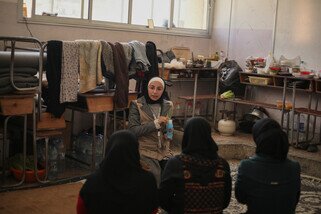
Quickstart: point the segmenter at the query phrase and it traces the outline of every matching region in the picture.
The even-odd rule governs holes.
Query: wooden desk
[[[67,106],[72,111],[71,118],[71,132],[73,132],[74,110],[92,114],[93,122],[92,127],[93,125],[93,133],[92,154],[91,169],[95,171],[96,157],[96,117],[98,113],[104,113],[104,123],[103,127],[104,131],[103,139],[103,158],[105,155],[105,150],[107,142],[107,132],[108,112],[114,111],[114,116],[116,111],[121,109],[116,109],[113,100],[114,96],[114,92],[107,92],[105,93],[90,93],[78,94],[78,101]],[[137,92],[129,92],[128,99],[128,104],[127,106],[128,108],[131,101],[137,99]],[[114,118],[114,127],[116,122],[116,118]]]

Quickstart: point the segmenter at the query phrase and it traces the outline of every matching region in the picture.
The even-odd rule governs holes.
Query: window
[[[132,24],[142,25],[146,25],[148,19],[153,19],[155,27],[168,27],[168,25],[170,17],[170,7],[171,1],[169,0],[133,0],[132,15]]]
[[[63,24],[66,23],[70,24],[100,27],[104,27],[122,29],[127,29],[141,31],[147,31],[156,33],[179,34],[201,36],[209,36],[211,21],[212,8],[211,5],[213,0],[23,0],[23,9],[20,5],[22,16],[22,11],[27,11],[27,17],[24,12],[24,16],[28,18],[30,22],[46,22]],[[149,19],[153,21],[155,29],[147,29]]]
[[[209,3],[208,5],[208,0],[176,0],[174,6],[174,17],[173,22],[174,26],[181,28],[201,29],[205,30],[207,27],[207,15],[208,9]]]
[[[128,21],[128,0],[95,0],[93,1],[92,12],[92,19],[94,20],[105,21],[123,23],[127,23]]]

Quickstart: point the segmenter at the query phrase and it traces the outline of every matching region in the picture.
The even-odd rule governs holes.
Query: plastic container
[[[28,183],[32,183],[37,181],[35,176],[35,172],[32,170],[27,170],[26,173],[25,182]],[[23,170],[19,170],[11,167],[10,170],[16,179],[20,181],[22,178],[23,174]],[[43,169],[41,169],[37,171],[38,177],[42,180],[44,179],[45,175],[45,170]]]
[[[268,85],[272,84],[273,80],[272,82],[272,78],[258,77],[253,76],[249,76],[249,82],[253,84],[260,85]]]
[[[291,110],[293,106],[292,102],[288,101],[285,101],[285,110]],[[277,100],[276,105],[278,109],[282,109],[283,104],[282,100]]]
[[[173,138],[173,123],[172,119],[169,119],[166,125],[166,135],[167,139],[168,139],[172,140]]]

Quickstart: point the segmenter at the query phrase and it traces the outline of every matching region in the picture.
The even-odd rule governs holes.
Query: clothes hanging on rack
[[[47,107],[46,111],[51,113],[56,117],[61,117],[65,110],[65,104],[61,104],[59,99],[60,95],[61,76],[62,48],[62,41],[52,40],[48,41],[47,52],[47,53],[46,76],[48,81],[48,90],[47,103]]]

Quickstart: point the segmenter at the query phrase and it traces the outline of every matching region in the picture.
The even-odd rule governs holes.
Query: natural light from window
[[[146,0],[133,0],[132,19],[132,24],[143,25],[148,25],[147,20],[149,19],[153,19],[154,25],[154,26],[161,27],[168,27],[168,23],[170,18],[170,0],[148,0],[146,3]]]
[[[92,19],[94,20],[105,21],[123,23],[127,23],[128,21],[128,0],[116,0],[118,1],[112,0],[94,0],[93,2],[93,6]]]
[[[148,29],[145,26],[158,29],[154,33],[165,32],[171,32],[180,34],[187,33],[194,35],[209,35],[209,20],[211,16],[211,2],[214,0],[23,0],[20,4],[23,11],[21,13],[24,17],[28,18],[32,21],[65,24],[84,25],[87,27],[107,27],[127,29],[141,31]],[[32,8],[35,2],[34,11]]]

